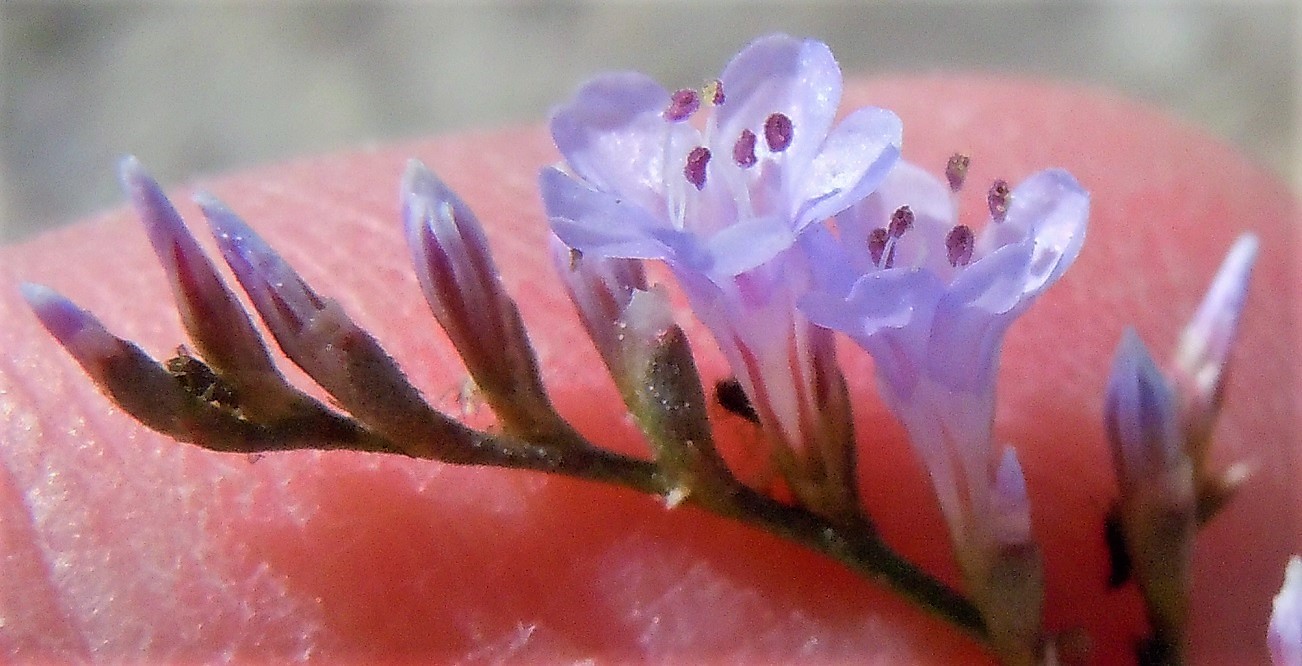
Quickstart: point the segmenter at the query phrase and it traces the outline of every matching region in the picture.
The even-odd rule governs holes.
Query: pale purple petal
[[[1084,242],[1089,211],[1089,195],[1069,173],[1060,169],[1049,169],[1032,175],[1013,190],[1011,203],[1004,221],[987,223],[978,238],[976,252],[978,257],[983,257],[1011,244],[1033,242],[1034,250],[1026,269],[1022,291],[1028,296],[1039,293],[1056,281],[1075,260]]]
[[[1290,558],[1286,569],[1284,582],[1274,601],[1268,631],[1268,642],[1274,666],[1302,666],[1302,559],[1295,555]]]
[[[620,193],[645,205],[651,204],[664,190],[666,136],[672,126],[661,116],[670,101],[669,93],[652,79],[642,74],[628,72],[602,76],[584,85],[572,101],[554,111],[550,126],[555,143],[574,173],[600,190]]]
[[[549,166],[540,173],[540,186],[546,210],[553,230],[566,245],[597,256],[650,259],[667,259],[674,256],[674,233],[634,203],[592,188]]]
[[[873,191],[885,178],[897,161],[902,141],[902,124],[893,112],[877,108],[862,108],[850,115],[828,136],[821,150],[801,173],[793,174],[798,190],[792,193],[793,200],[800,208],[791,212],[797,230],[841,212]]]
[[[553,264],[590,338],[612,375],[618,379],[626,370],[622,353],[625,322],[622,318],[636,293],[648,289],[642,262],[635,260],[581,255],[552,235],[549,246]]]
[[[954,390],[982,392],[993,386],[1004,334],[1028,303],[1022,299],[1022,272],[1031,249],[1026,246],[1009,246],[994,255],[972,264],[961,271],[934,307],[934,318],[928,338],[928,346],[924,358],[918,362],[934,380]]]
[[[700,267],[712,275],[730,277],[752,269],[770,260],[791,246],[795,238],[791,229],[783,220],[771,218],[758,218],[737,223],[725,228],[712,236],[704,247],[710,258],[708,267]]]
[[[805,315],[818,325],[845,333],[859,340],[871,337],[885,330],[920,326],[925,329],[930,320],[930,312],[941,295],[944,286],[927,272],[917,269],[872,272],[857,280],[848,294],[841,296],[822,290],[813,291],[803,297],[800,306]]]
[[[830,50],[825,44],[814,40],[801,40],[777,33],[754,41],[728,64],[720,78],[727,99],[716,114],[718,137],[729,147],[745,128],[760,133],[767,118],[774,113],[782,113],[791,120],[794,132],[792,142],[785,152],[796,163],[806,163],[813,158],[830,130],[840,101],[842,82],[841,71]]]

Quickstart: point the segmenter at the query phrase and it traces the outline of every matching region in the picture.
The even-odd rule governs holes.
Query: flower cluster
[[[279,349],[334,399],[330,406],[291,385],[275,366],[268,345],[158,187],[133,159],[122,163],[122,180],[163,263],[196,354],[184,349],[163,365],[48,288],[28,284],[24,292],[40,320],[120,406],[154,430],[219,451],[260,451],[304,447],[357,449],[472,464],[518,467],[609,482],[749,522],[828,553],[983,639],[1008,663],[1034,663],[1053,647],[1040,622],[1045,585],[1029,494],[1015,446],[995,438],[996,379],[1003,338],[1015,320],[1073,265],[1086,236],[1090,196],[1066,170],[1041,170],[1014,186],[1001,179],[984,185],[988,220],[978,229],[958,221],[957,194],[967,186],[969,156],[954,154],[939,177],[901,159],[902,122],[884,108],[857,109],[836,123],[842,75],[826,44],[775,34],[753,42],[702,88],[670,91],[639,73],[609,74],[589,82],[553,113],[550,129],[564,162],[540,172],[541,197],[553,232],[551,255],[588,334],[651,446],[651,461],[609,452],[586,441],[553,408],[516,304],[503,288],[483,230],[471,209],[431,172],[413,162],[400,188],[405,230],[422,293],[500,423],[497,432],[476,431],[427,405],[380,346],[332,301],[317,294],[235,213],[208,194],[197,197],[225,260]],[[1148,606],[1154,636],[1142,649],[1154,661],[1178,660],[1187,614],[1190,553],[1196,528],[1229,499],[1239,475],[1209,470],[1206,456],[1257,242],[1250,236],[1238,242],[1182,340],[1171,370],[1163,375],[1133,331],[1122,342],[1107,390],[1105,421],[1121,490],[1115,516],[1120,544]],[[882,398],[903,425],[931,480],[964,581],[966,597],[900,558],[877,534],[860,501],[851,402],[835,353],[835,334],[845,334],[873,357]],[[701,385],[682,329],[676,326],[662,288],[648,285],[644,260],[662,261],[729,363],[739,391],[730,399],[759,424],[758,447],[778,474],[783,487],[761,487],[738,478],[714,448]],[[1278,655],[1296,647],[1296,616],[1272,633]],[[1276,605],[1296,608],[1296,589]]]

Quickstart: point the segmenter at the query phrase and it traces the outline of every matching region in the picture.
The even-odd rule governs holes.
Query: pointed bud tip
[[[120,158],[118,162],[118,173],[120,181],[126,186],[148,179],[152,180],[147,173],[139,160],[136,156],[128,154]]]
[[[98,325],[91,315],[77,306],[73,302],[52,289],[42,285],[24,282],[19,285],[20,293],[45,328],[64,346],[69,346],[77,334],[88,327]]]
[[[1219,378],[1219,368],[1226,361],[1245,302],[1252,270],[1259,248],[1258,238],[1254,234],[1248,233],[1239,237],[1226,255],[1198,309],[1182,333],[1176,356],[1176,367],[1195,377],[1205,374],[1212,374]]]
[[[252,230],[242,218],[223,202],[211,193],[200,190],[193,195],[193,200],[200,208],[208,222],[212,232],[225,254],[231,249],[244,253],[251,244],[256,247],[262,245],[261,240]]]
[[[401,193],[404,199],[418,192],[429,188],[429,183],[436,180],[435,175],[418,159],[412,158],[407,161],[401,182]]]
[[[1133,328],[1126,328],[1118,347],[1111,369],[1105,399],[1105,424],[1117,475],[1124,491],[1163,477],[1178,465],[1183,456],[1175,396],[1173,389],[1154,361],[1148,349]]]

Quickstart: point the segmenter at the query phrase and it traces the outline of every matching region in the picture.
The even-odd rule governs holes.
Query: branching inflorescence
[[[43,286],[24,285],[24,294],[41,321],[117,405],[154,430],[219,452],[342,448],[468,464],[527,469],[611,483],[733,518],[804,544],[887,586],[989,645],[1008,664],[1050,659],[1053,641],[1042,629],[1043,575],[1027,491],[1014,445],[994,442],[995,380],[1003,336],[1015,319],[1070,268],[1085,239],[1090,197],[1068,172],[1047,169],[1012,187],[1001,179],[988,185],[989,220],[979,231],[957,222],[956,193],[965,186],[969,157],[955,154],[939,177],[899,159],[902,123],[887,109],[861,108],[834,124],[842,84],[839,68],[825,44],[775,34],[750,44],[706,87],[671,92],[639,74],[611,74],[588,83],[552,116],[551,131],[565,162],[541,171],[540,188],[553,233],[551,256],[582,322],[651,449],[647,459],[611,452],[586,441],[552,406],[516,304],[503,288],[480,223],[455,193],[417,162],[410,165],[400,189],[405,232],[424,297],[499,422],[494,432],[470,428],[428,405],[382,348],[333,301],[316,293],[237,215],[210,195],[197,196],[225,261],[280,350],[334,399],[329,407],[286,381],[252,321],[155,182],[129,157],[120,176],[169,278],[191,345],[164,364],[111,334],[92,316]],[[1119,552],[1132,564],[1155,631],[1140,656],[1153,663],[1178,662],[1186,623],[1190,557],[1195,529],[1224,505],[1240,475],[1209,470],[1206,456],[1257,242],[1249,235],[1236,244],[1164,375],[1132,331],[1122,341],[1107,392],[1106,425],[1123,494],[1114,515]],[[966,592],[959,592],[902,558],[879,536],[860,502],[850,397],[835,356],[834,332],[845,333],[874,357],[882,397],[906,430],[929,475],[948,528]],[[761,446],[790,493],[781,495],[743,483],[715,449],[703,390],[684,331],[676,325],[663,289],[648,285],[644,260],[662,260],[723,353],[740,389],[740,403],[762,427]]]

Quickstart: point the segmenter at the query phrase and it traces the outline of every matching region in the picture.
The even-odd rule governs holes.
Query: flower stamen
[[[690,89],[681,89],[672,94],[669,105],[663,113],[663,117],[670,122],[680,122],[688,119],[700,108],[701,100],[697,91]]]
[[[755,133],[748,129],[743,129],[733,148],[733,159],[736,164],[743,168],[748,168],[757,164],[757,157],[755,151],[757,137]]]
[[[712,106],[721,106],[725,101],[725,97],[723,85],[720,80],[715,79],[703,87],[702,92],[704,97]]]
[[[945,163],[945,180],[949,181],[949,191],[956,192],[963,189],[963,181],[967,180],[967,169],[973,159],[962,153],[955,153],[949,156],[949,161]]]
[[[699,190],[703,189],[706,179],[706,168],[711,157],[711,153],[709,149],[703,146],[697,146],[688,154],[683,172],[685,179]]]
[[[951,265],[955,267],[966,266],[972,259],[975,247],[975,238],[973,232],[968,226],[959,224],[955,226],[946,236],[945,242],[948,260]]]
[[[997,179],[992,184],[988,192],[987,199],[989,209],[993,219],[996,222],[1001,222],[1005,219],[1012,197],[1008,182],[1002,179]]]
[[[875,266],[881,267],[882,261],[889,238],[889,232],[884,228],[878,228],[870,232],[868,239],[868,247],[872,261]]]
[[[915,216],[909,206],[905,205],[898,208],[892,215],[889,225],[889,234],[891,238],[899,238],[914,225]]]
[[[767,145],[771,151],[777,153],[782,152],[790,146],[793,138],[793,127],[791,119],[782,113],[773,113],[765,120],[764,132]]]

